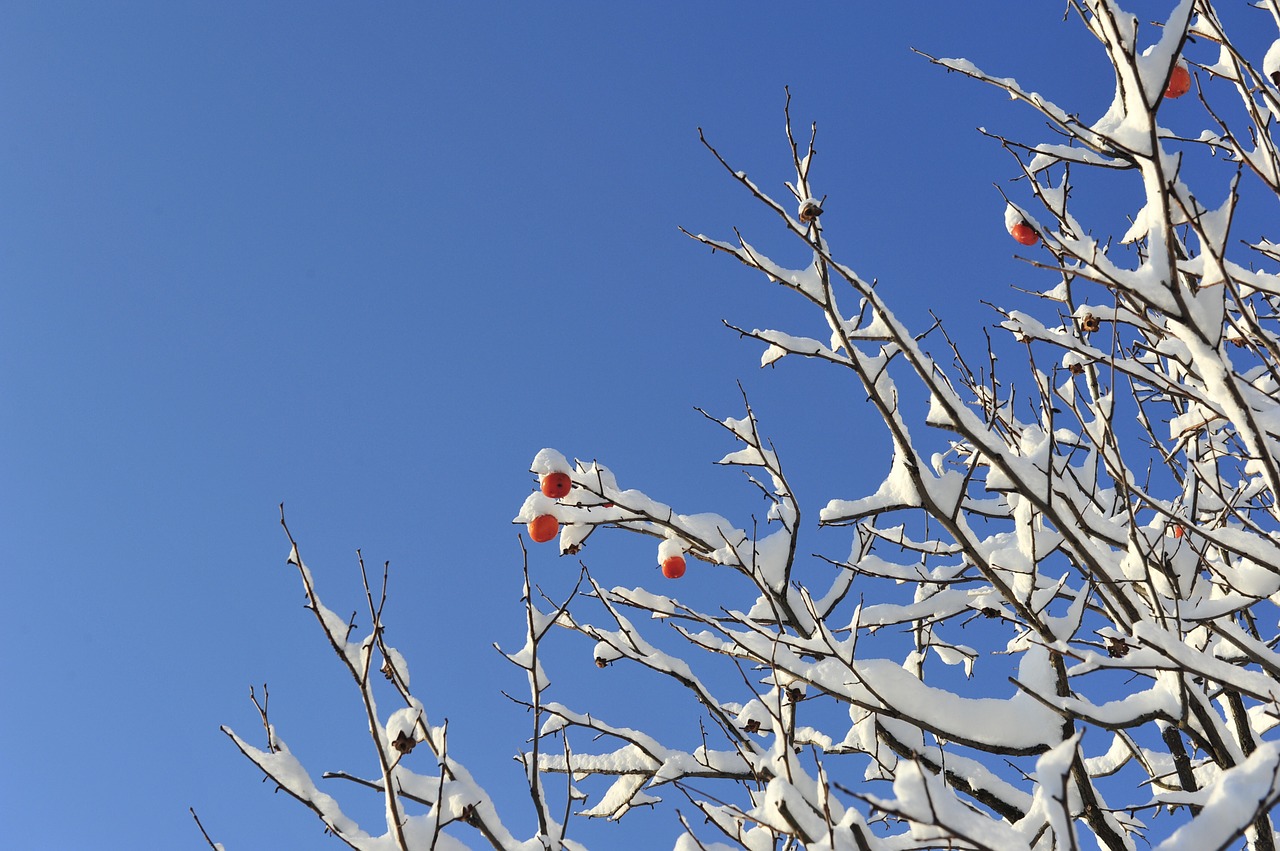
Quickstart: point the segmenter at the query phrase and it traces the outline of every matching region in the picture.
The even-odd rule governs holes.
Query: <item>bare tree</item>
[[[399,849],[454,847],[442,826],[469,823],[495,848],[577,848],[564,836],[569,812],[614,819],[664,796],[689,803],[677,849],[1134,848],[1276,848],[1270,812],[1280,798],[1280,746],[1267,736],[1280,720],[1280,660],[1272,601],[1280,602],[1280,295],[1280,245],[1241,231],[1236,214],[1242,191],[1280,197],[1274,115],[1280,114],[1280,41],[1261,57],[1239,51],[1210,0],[1181,0],[1163,22],[1146,23],[1107,0],[1068,0],[1069,11],[1102,45],[1115,74],[1115,100],[1093,121],[966,61],[928,56],[930,62],[1002,89],[1048,122],[1049,141],[1018,141],[992,134],[1017,166],[1005,224],[1050,284],[1024,299],[1046,311],[999,310],[1004,332],[976,365],[938,324],[916,334],[894,315],[882,294],[825,240],[821,216],[828,201],[813,181],[816,127],[797,140],[788,108],[785,127],[794,177],[778,201],[704,138],[708,151],[812,260],[804,269],[784,269],[753,242],[689,234],[809,303],[820,333],[729,327],[764,345],[763,366],[794,356],[832,363],[872,405],[893,444],[888,476],[874,494],[826,502],[817,524],[853,530],[847,559],[807,558],[796,542],[808,519],[749,403],[737,417],[711,417],[736,445],[719,463],[742,467],[769,506],[763,529],[712,514],[689,514],[619,483],[608,467],[543,449],[531,465],[542,484],[516,515],[536,541],[557,538],[561,553],[577,553],[600,528],[653,535],[664,574],[677,578],[690,565],[724,574],[724,608],[706,612],[645,588],[605,588],[585,566],[577,590],[559,603],[536,594],[525,568],[526,645],[507,657],[527,673],[535,733],[523,761],[539,830],[528,844],[514,839],[410,692],[402,657],[384,643],[380,617],[385,594],[367,593],[372,635],[351,642],[347,623],[322,606],[295,547],[293,555],[318,622],[361,692],[383,773],[363,783],[386,796],[389,840]],[[692,750],[548,698],[539,652],[552,626],[593,641],[595,662],[674,682],[686,693],[701,744]],[[269,748],[260,752],[229,732],[243,752],[354,848],[387,847],[359,830],[312,782],[267,723],[265,691],[260,706]],[[1131,204],[1132,226],[1121,236],[1077,218],[1072,190],[1081,174],[1097,174],[1111,206]],[[370,685],[376,658],[406,705],[383,722]],[[399,764],[399,753],[421,741],[438,757],[439,777],[420,777]],[[1166,131],[1159,118],[1175,107],[1204,117],[1200,135]],[[611,778],[600,800],[586,802],[559,776]],[[1126,170],[1141,176],[1142,196],[1128,199],[1106,179]],[[1280,7],[1263,0],[1251,23],[1280,27]],[[1006,376],[997,353],[1021,352],[1026,370]]]

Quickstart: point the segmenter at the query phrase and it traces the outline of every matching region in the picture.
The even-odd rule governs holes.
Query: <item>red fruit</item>
[[[1035,245],[1039,240],[1038,234],[1026,222],[1019,222],[1011,228],[1010,233],[1013,238],[1022,245],[1029,246]]]
[[[1173,534],[1175,538],[1182,538],[1185,533],[1185,529],[1180,525],[1176,525],[1173,530]]]
[[[1191,76],[1186,64],[1180,61],[1173,68],[1164,96],[1169,99],[1176,99],[1186,94],[1191,89]]]
[[[527,524],[527,529],[532,540],[538,543],[543,543],[551,540],[557,535],[559,523],[556,517],[548,514],[538,516]]]
[[[559,499],[569,494],[572,486],[571,480],[568,474],[561,472],[553,472],[542,476],[540,485],[541,491],[544,495],[553,499]]]
[[[677,579],[681,577],[685,574],[686,568],[685,560],[682,556],[677,555],[669,557],[662,562],[662,572],[665,577],[671,579]]]

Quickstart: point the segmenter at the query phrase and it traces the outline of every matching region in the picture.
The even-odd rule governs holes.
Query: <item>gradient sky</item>
[[[743,268],[690,242],[676,226],[731,239],[734,226],[784,261],[804,260],[697,141],[699,126],[735,165],[781,196],[790,158],[781,129],[785,85],[798,126],[819,122],[816,186],[830,197],[824,222],[837,255],[885,288],[901,317],[922,330],[935,310],[957,338],[976,347],[994,316],[978,300],[1015,301],[1010,285],[1049,285],[1013,256],[994,185],[1015,175],[1013,161],[976,126],[1039,141],[1039,122],[999,93],[933,67],[908,48],[971,59],[1088,114],[1103,111],[1112,91],[1100,49],[1054,5],[993,2],[888,4],[676,3],[14,2],[0,10],[0,523],[8,652],[0,656],[0,844],[10,848],[200,848],[189,805],[228,849],[338,847],[309,812],[269,787],[217,729],[221,723],[262,744],[247,686],[267,681],[278,731],[310,769],[367,772],[372,761],[358,700],[306,610],[277,517],[281,501],[328,606],[344,614],[362,605],[355,554],[392,566],[389,640],[408,656],[417,693],[451,728],[451,750],[497,798],[513,833],[530,836],[535,824],[513,755],[531,723],[499,690],[523,695],[524,677],[491,648],[521,644],[519,530],[509,522],[533,483],[527,464],[542,446],[610,465],[623,482],[688,512],[715,510],[746,523],[760,503],[736,473],[710,465],[734,446],[692,409],[738,416],[740,379],[813,515],[828,498],[864,495],[887,469],[884,434],[854,386],[817,363],[758,370],[760,348],[723,328],[721,321],[823,335],[820,319]],[[584,710],[602,705],[633,726],[685,719],[695,710],[673,693],[620,700],[621,676],[589,666],[589,647],[566,641],[552,697]],[[658,583],[651,544],[598,535],[581,557],[610,584]],[[576,825],[578,837],[598,848],[669,847],[674,828],[637,814],[636,828],[657,830],[649,843],[612,824]],[[529,567],[551,594],[566,587],[578,565],[533,548]],[[849,533],[810,530],[807,548],[843,558]],[[378,798],[337,786],[355,816],[378,815]],[[695,565],[681,587],[710,601],[716,592]]]

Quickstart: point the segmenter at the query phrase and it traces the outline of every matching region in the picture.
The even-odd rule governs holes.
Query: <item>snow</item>
[[[916,763],[907,761],[900,764],[894,778],[893,800],[867,795],[872,805],[892,813],[899,814],[911,820],[911,837],[924,843],[948,836],[960,837],[979,847],[1000,851],[1027,851],[1027,841],[1010,825],[990,818],[960,801],[952,789],[944,784],[936,775],[926,772]],[[939,832],[939,827],[946,827],[946,833]]]
[[[1037,760],[1035,774],[1037,785],[1032,810],[1018,825],[1026,841],[1034,842],[1039,825],[1039,814],[1046,816],[1051,830],[1059,841],[1059,847],[1076,847],[1071,815],[1066,808],[1066,802],[1070,801],[1072,791],[1066,782],[1076,755],[1082,732],[1078,732],[1048,751]]]
[[[544,495],[539,491],[535,491],[526,498],[520,510],[512,521],[518,523],[526,523],[541,515],[552,515],[564,522],[560,503]]]
[[[963,645],[946,645],[935,639],[927,645],[946,665],[962,665],[967,677],[972,677],[974,663],[979,653],[974,648]]]
[[[726,245],[724,249],[742,257],[766,273],[771,281],[783,284],[800,292],[819,303],[826,303],[825,289],[822,281],[821,270],[817,262],[803,270],[789,270],[775,263],[761,252],[743,240],[740,249]]]
[[[312,806],[327,826],[349,843],[359,848],[372,848],[370,835],[359,828],[358,824],[343,813],[336,800],[316,787],[309,774],[274,731],[270,729],[270,739],[274,752],[258,750],[226,728],[223,728],[242,752],[277,783],[294,795]]]
[[[408,665],[406,659],[399,651],[392,647],[386,645],[387,662],[392,668],[400,682],[407,690],[410,686],[410,677]]]
[[[755,329],[750,332],[751,337],[770,343],[769,347],[762,357],[762,367],[775,362],[785,354],[796,354],[808,356],[818,356],[824,359],[846,364],[849,360],[835,351],[835,347],[829,347],[814,339],[789,334],[775,330]]]
[[[1026,223],[1038,232],[1042,230],[1038,223],[1025,211],[1011,203],[1007,203],[1005,208],[1004,215],[1004,222],[1006,231],[1011,232],[1015,226],[1022,223]]]
[[[412,740],[418,740],[417,725],[424,720],[424,713],[420,707],[411,706],[397,710],[389,717],[385,727],[385,731],[388,742],[393,742],[402,735]]]
[[[1264,57],[1262,65],[1264,77],[1273,85],[1280,89],[1280,78],[1276,75],[1280,75],[1280,39],[1278,39],[1270,45]]]
[[[1223,773],[1217,781],[1191,802],[1202,803],[1203,809],[1197,817],[1158,845],[1154,851],[1175,851],[1193,848],[1224,848],[1250,825],[1258,813],[1271,809],[1280,799],[1280,750],[1274,742],[1264,742],[1240,765]],[[1178,796],[1184,799],[1193,796]]]
[[[540,475],[555,472],[561,472],[570,473],[573,469],[564,455],[554,449],[544,448],[537,453],[530,466],[530,471]]]
[[[718,842],[710,842],[697,839],[686,832],[679,837],[672,851],[740,851],[740,846],[732,846]]]
[[[761,357],[761,367],[770,366],[788,353],[788,349],[781,346],[775,343],[771,343]]]
[[[579,811],[576,815],[592,818],[605,818],[615,821],[622,818],[628,810],[635,806],[658,804],[662,799],[641,791],[648,781],[648,776],[642,773],[621,776],[609,789],[598,803],[593,807]]]
[[[531,686],[541,690],[547,688],[550,683],[540,660],[536,658],[536,645],[534,636],[528,636],[525,643],[520,650],[510,654],[504,654],[510,661],[527,671],[529,675]]]
[[[663,540],[659,545],[657,551],[657,563],[661,564],[669,558],[679,556],[683,556],[685,552],[684,544],[681,540],[675,537],[670,537]]]
[[[1034,174],[1064,162],[1069,162],[1106,167],[1116,167],[1116,160],[1086,148],[1050,143],[1040,143],[1035,146],[1036,155],[1032,158],[1027,167],[1029,172]],[[1006,227],[1013,227],[1008,224],[1006,219]]]
[[[623,657],[623,653],[619,650],[615,648],[607,641],[598,641],[593,649],[592,656],[597,665],[605,664]]]
[[[737,465],[760,466],[765,465],[766,461],[760,450],[754,446],[750,446],[727,454],[716,463],[723,465]]]
[[[920,506],[921,501],[912,478],[911,469],[907,459],[901,451],[895,451],[890,472],[875,494],[858,500],[832,500],[821,510],[820,519],[823,524],[845,523],[872,514],[895,509]]]
[[[1154,107],[1163,96],[1172,68],[1178,61],[1178,51],[1191,21],[1191,17],[1195,9],[1195,0],[1180,0],[1160,30],[1160,40],[1137,56],[1137,69],[1146,97],[1146,104]]]
[[[1009,699],[989,698],[968,698],[926,684],[913,674],[888,659],[858,659],[851,662],[852,670],[840,662],[826,661],[809,666],[797,665],[806,681],[820,683],[825,690],[844,695],[857,704],[873,710],[894,706],[907,707],[922,726],[951,741],[967,743],[1005,753],[1038,752],[1058,742],[1060,725],[1057,714],[1029,695],[1017,691]],[[1032,670],[1024,662],[1023,674]]]

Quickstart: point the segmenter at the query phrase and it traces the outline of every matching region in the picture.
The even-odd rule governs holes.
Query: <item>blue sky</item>
[[[1112,92],[1099,49],[1057,10],[996,2],[793,6],[775,3],[10,3],[0,14],[0,465],[7,636],[0,707],[0,838],[8,848],[200,847],[188,805],[227,848],[312,848],[322,841],[314,816],[266,787],[217,729],[222,723],[256,736],[248,685],[268,681],[280,734],[313,770],[369,767],[360,707],[305,610],[277,518],[281,501],[330,607],[344,613],[360,604],[355,551],[392,566],[391,641],[408,655],[420,697],[451,725],[453,751],[500,800],[517,835],[534,828],[512,755],[528,733],[527,719],[498,692],[523,690],[523,677],[489,646],[520,644],[520,553],[511,519],[532,484],[527,464],[543,445],[608,464],[629,483],[685,510],[745,515],[758,508],[737,476],[710,465],[730,447],[692,408],[736,415],[740,379],[811,506],[860,494],[884,472],[883,435],[856,391],[816,364],[757,369],[759,351],[720,323],[817,330],[803,308],[679,234],[677,225],[727,238],[736,224],[764,245],[777,232],[696,141],[699,125],[737,166],[776,192],[788,175],[781,109],[788,84],[798,125],[819,121],[817,184],[827,194],[826,235],[846,261],[890,290],[900,315],[922,329],[932,308],[974,346],[991,318],[978,299],[1009,303],[1031,272],[1014,259],[994,184],[1013,176],[1013,163],[976,125],[1037,139],[1036,121],[998,93],[942,72],[908,50],[967,57],[1082,109],[1102,111]],[[611,582],[657,582],[649,546],[593,541],[582,557]],[[618,685],[569,665],[554,697],[571,704],[618,703]],[[549,590],[562,587],[577,565],[534,548],[530,568]],[[619,828],[592,824],[580,835],[600,847],[625,847]],[[810,548],[843,557],[847,535],[812,535]],[[655,696],[632,710],[659,715],[683,711]]]

